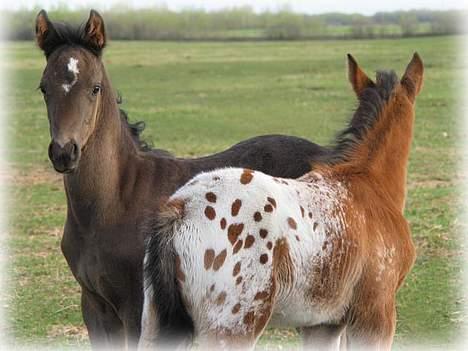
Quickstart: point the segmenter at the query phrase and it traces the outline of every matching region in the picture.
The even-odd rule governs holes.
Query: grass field
[[[415,133],[408,175],[407,217],[410,221],[418,254],[417,263],[398,295],[397,349],[417,342],[444,348],[456,338],[463,323],[461,233],[457,214],[460,209],[459,188],[462,179],[456,167],[460,154],[457,144],[459,126],[457,92],[462,88],[462,66],[456,37],[438,37],[400,40],[215,43],[111,42],[104,57],[113,85],[123,95],[124,105],[132,120],[144,120],[148,124],[144,136],[159,148],[165,148],[180,156],[202,155],[221,150],[243,139],[259,134],[280,133],[301,136],[326,145],[342,127],[357,104],[346,78],[345,54],[350,51],[370,75],[378,68],[394,68],[400,75],[416,49],[425,61],[425,86],[418,100]],[[7,50],[8,57],[4,63],[14,79],[8,89],[11,99],[12,112],[6,127],[10,136],[9,162],[11,167],[8,284],[11,288],[7,293],[8,332],[19,344],[32,342],[46,345],[88,345],[79,307],[79,289],[68,269],[59,247],[65,215],[65,197],[60,177],[53,172],[47,158],[48,128],[45,107],[40,92],[36,90],[45,61],[32,42],[11,44]],[[299,339],[295,330],[270,330],[260,343],[270,349],[299,345]]]

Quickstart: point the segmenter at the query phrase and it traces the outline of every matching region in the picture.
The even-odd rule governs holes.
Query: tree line
[[[123,7],[115,7],[103,13],[109,36],[115,40],[279,40],[376,38],[460,34],[462,30],[461,22],[463,14],[456,10],[446,11],[416,10],[410,11],[379,12],[371,16],[356,14],[331,13],[318,15],[312,15],[296,13],[286,8],[278,11],[257,13],[249,7],[239,7],[210,12],[196,9],[173,11],[163,7],[143,9],[134,9]],[[14,40],[31,40],[34,36],[33,28],[35,17],[39,9],[11,11],[7,13],[10,23],[9,39]],[[48,11],[50,18],[77,24],[87,18],[87,10],[70,10],[62,6]]]

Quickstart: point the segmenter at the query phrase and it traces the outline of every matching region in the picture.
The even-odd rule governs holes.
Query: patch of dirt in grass
[[[422,256],[449,257],[461,257],[463,254],[463,250],[459,250],[451,249],[438,245],[434,245],[434,243],[430,241],[427,237],[413,237],[413,241],[416,247],[417,256]],[[442,241],[446,241],[455,240],[443,235],[437,239]]]
[[[23,235],[24,233],[30,237],[39,236],[48,236],[56,238],[61,238],[63,233],[63,227],[61,228],[51,228],[45,225],[39,225],[39,226],[32,228],[28,228],[23,231]],[[63,206],[63,208],[60,208],[60,211],[65,211]],[[40,216],[37,211],[36,213],[35,211],[35,215]],[[51,209],[51,211],[55,211],[55,209]],[[45,210],[42,212],[46,212]]]
[[[27,230],[26,234],[31,237],[32,236],[47,236],[56,238],[60,238],[62,236],[63,232],[63,227],[57,227],[51,228],[45,225],[41,225],[36,228],[31,228]],[[49,210],[54,211],[59,210],[63,212],[65,209],[65,207],[59,207],[55,208],[52,208]],[[35,215],[41,215],[39,214],[35,213],[37,214]]]
[[[88,333],[86,327],[83,325],[78,326],[72,325],[54,325],[47,331],[47,338],[54,339],[58,337],[65,337],[69,339],[73,339],[79,341],[84,341],[88,340]]]
[[[451,181],[440,179],[423,179],[419,180],[409,180],[408,183],[408,189],[427,188],[431,189],[443,187],[448,187],[453,185],[455,181]]]
[[[264,351],[289,350],[293,350],[298,349],[299,344],[301,339],[298,333],[295,329],[275,328],[268,328],[265,332],[261,338],[259,343],[255,350]]]
[[[37,167],[29,170],[16,170],[11,167],[7,175],[2,175],[8,184],[17,185],[21,186],[22,185],[32,186],[40,184],[53,184],[61,187],[62,181],[62,176],[49,168]]]
[[[55,228],[48,228],[45,233],[46,235],[54,237],[61,237],[63,232],[63,228],[61,227],[57,227]]]

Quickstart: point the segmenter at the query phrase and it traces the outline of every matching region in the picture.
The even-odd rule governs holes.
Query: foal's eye
[[[92,94],[95,95],[97,95],[101,90],[101,86],[99,85],[95,85],[93,88]]]

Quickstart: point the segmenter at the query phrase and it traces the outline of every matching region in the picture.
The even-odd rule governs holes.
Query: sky
[[[413,9],[430,9],[437,10],[460,9],[468,9],[468,1],[458,0],[392,0],[388,1],[368,0],[260,0],[206,0],[202,1],[186,0],[168,0],[164,1],[145,0],[119,1],[105,0],[89,0],[75,1],[71,0],[67,1],[61,0],[18,0],[14,1],[2,1],[0,5],[0,9],[4,10],[8,9],[31,8],[42,8],[49,10],[58,5],[67,5],[72,8],[94,8],[98,10],[105,10],[113,6],[124,4],[128,7],[133,7],[140,8],[144,7],[165,6],[172,10],[178,10],[190,8],[203,9],[210,11],[225,8],[247,5],[251,6],[255,11],[260,12],[266,10],[277,10],[286,6],[292,10],[298,12],[312,14],[317,14],[329,12],[358,13],[369,15],[382,11],[408,10]]]

